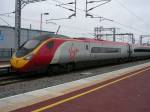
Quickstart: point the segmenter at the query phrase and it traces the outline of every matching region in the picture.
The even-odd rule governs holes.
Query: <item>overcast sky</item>
[[[81,10],[85,10],[85,0],[77,0],[77,16],[76,17],[72,17],[72,19],[68,20],[50,21],[57,23],[57,25],[53,24],[47,24],[44,22],[48,19],[60,18],[64,18],[69,16],[73,13],[72,12],[62,8],[55,6],[60,2],[66,3],[68,2],[75,1],[73,0],[47,0],[47,1],[36,3],[32,3],[25,6],[22,10],[22,27],[26,28],[30,28],[29,27],[31,23],[33,29],[40,29],[40,14],[43,13],[47,12],[50,14],[48,15],[43,16],[43,30],[52,31],[56,31],[58,27],[58,25],[62,25],[59,33],[72,36],[82,36],[86,37],[86,36],[90,37],[91,35],[92,34],[89,34],[94,32],[94,27],[99,26],[110,27],[114,27],[121,28],[117,31],[120,32],[124,32],[122,33],[130,32],[135,34],[136,38],[138,38],[138,35],[143,34],[149,34],[150,28],[150,8],[150,0],[113,0],[110,2],[106,4],[91,11],[89,12],[96,15],[94,16],[102,16],[106,18],[114,20],[114,22],[108,21],[107,20],[100,22],[99,19],[91,19],[90,17],[86,18],[85,17],[85,12]],[[15,10],[15,0],[0,0],[0,14],[7,13],[11,12]],[[0,18],[4,19],[6,21],[12,26],[14,26],[15,17],[13,13],[9,15],[0,15]],[[94,3],[96,4],[89,4],[88,7],[90,8],[98,4],[99,3]],[[0,19],[0,25],[7,25],[7,24]],[[73,8],[73,4],[72,6],[68,7],[69,8]]]

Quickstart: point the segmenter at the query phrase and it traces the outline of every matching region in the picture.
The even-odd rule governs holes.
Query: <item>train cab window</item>
[[[34,50],[40,43],[40,41],[38,40],[31,40],[27,41],[20,47],[16,53],[16,57],[18,57],[18,58],[26,55]]]
[[[33,49],[41,42],[38,40],[30,40],[26,42],[23,47],[27,49]]]
[[[53,46],[54,44],[55,43],[51,41],[47,43],[48,50],[49,48],[50,50]]]

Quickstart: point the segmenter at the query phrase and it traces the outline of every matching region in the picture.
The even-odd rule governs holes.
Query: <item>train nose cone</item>
[[[10,62],[12,67],[17,69],[22,68],[28,63],[28,60],[24,60],[23,58],[19,58],[13,57]]]

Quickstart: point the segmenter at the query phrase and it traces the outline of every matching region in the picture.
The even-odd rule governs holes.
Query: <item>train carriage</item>
[[[146,58],[150,57],[150,47],[148,46],[135,45],[131,45],[132,47],[132,58],[136,58],[134,59],[139,58]]]
[[[11,60],[11,64],[14,69],[18,71],[31,71],[46,70],[50,67],[52,67],[51,70],[54,66],[59,65],[65,65],[63,66],[70,65],[77,65],[80,63],[96,62],[105,63],[106,61],[123,60],[128,60],[133,57],[135,57],[150,56],[150,51],[149,47],[143,47],[145,46],[138,47],[134,45],[131,45],[127,43],[118,42],[114,42],[102,40],[85,38],[70,38],[65,36],[52,34],[50,35],[44,35],[37,37],[34,38],[24,43],[14,54]]]

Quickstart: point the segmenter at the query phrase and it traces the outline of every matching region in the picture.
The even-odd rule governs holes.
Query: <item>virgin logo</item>
[[[79,52],[79,49],[71,47],[70,49],[69,47],[69,55],[70,59],[73,59],[71,60],[75,59],[77,52]]]

